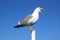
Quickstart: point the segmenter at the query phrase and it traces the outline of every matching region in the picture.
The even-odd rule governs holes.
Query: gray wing
[[[28,15],[26,18],[21,21],[20,20],[21,25],[14,26],[14,28],[18,28],[22,27],[27,26],[27,22],[34,16]]]
[[[28,15],[25,19],[21,21],[22,26],[23,25],[27,25],[27,22],[34,16]]]

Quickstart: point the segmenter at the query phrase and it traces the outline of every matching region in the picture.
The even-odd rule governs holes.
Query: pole
[[[35,30],[33,30],[31,34],[31,40],[35,40]]]

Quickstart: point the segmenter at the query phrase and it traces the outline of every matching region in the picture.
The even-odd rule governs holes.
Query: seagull
[[[14,28],[19,28],[27,26],[30,28],[30,32],[34,31],[32,29],[32,25],[33,25],[37,22],[39,18],[39,14],[42,12],[43,8],[39,7],[35,8],[35,9],[32,14],[30,14],[23,19],[23,20],[18,22],[18,25],[14,26]]]

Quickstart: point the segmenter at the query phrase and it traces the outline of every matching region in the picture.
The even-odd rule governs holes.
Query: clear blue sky
[[[37,6],[44,8],[44,10],[40,15],[40,17],[38,21],[34,26],[33,24],[33,29],[37,30],[36,31],[36,40],[60,40],[60,0],[33,0],[35,1],[29,0],[0,0],[0,40],[30,40],[31,38],[29,30],[29,28],[27,27],[16,29],[13,28],[13,26],[17,25],[17,22],[21,20],[27,16],[27,15],[32,13],[36,7],[39,7]]]

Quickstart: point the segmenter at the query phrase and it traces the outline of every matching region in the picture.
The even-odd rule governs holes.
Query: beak
[[[41,8],[41,12],[42,11],[45,9]]]
[[[42,8],[40,8],[40,12],[41,12],[45,9]]]

